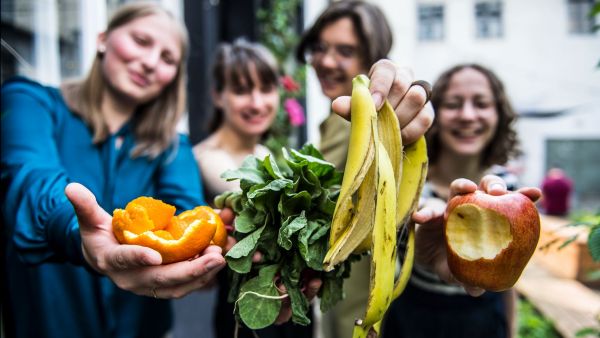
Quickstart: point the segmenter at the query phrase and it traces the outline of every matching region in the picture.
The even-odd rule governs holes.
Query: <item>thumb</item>
[[[99,206],[93,193],[82,185],[78,183],[69,183],[65,189],[65,193],[74,208],[81,228],[110,223],[110,216]]]

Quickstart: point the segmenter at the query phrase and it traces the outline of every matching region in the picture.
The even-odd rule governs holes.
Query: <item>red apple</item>
[[[535,250],[539,239],[540,231],[540,218],[536,207],[530,199],[521,193],[513,192],[498,196],[490,195],[480,191],[474,193],[459,195],[451,199],[447,206],[444,218],[445,222],[445,240],[449,267],[455,278],[466,285],[475,286],[492,291],[501,291],[511,288],[517,281]]]

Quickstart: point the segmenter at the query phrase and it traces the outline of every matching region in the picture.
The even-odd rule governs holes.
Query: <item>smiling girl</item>
[[[186,29],[167,11],[155,4],[137,3],[122,7],[113,15],[106,30],[97,38],[97,52],[90,71],[85,78],[67,83],[60,88],[47,87],[28,79],[16,78],[5,82],[2,87],[1,161],[2,175],[2,236],[3,328],[8,337],[165,337],[171,325],[170,303],[164,298],[180,297],[211,282],[224,263],[220,248],[210,247],[194,260],[162,265],[159,253],[147,248],[118,244],[112,233],[110,211],[124,206],[137,196],[152,196],[175,206],[180,212],[204,203],[201,183],[188,138],[176,132],[176,126],[185,109],[185,59],[188,45]],[[77,202],[74,209],[65,195],[65,188],[69,199]],[[89,191],[81,186],[70,182],[81,182]]]

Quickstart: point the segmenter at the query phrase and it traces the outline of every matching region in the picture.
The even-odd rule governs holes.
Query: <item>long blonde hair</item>
[[[132,123],[136,144],[131,153],[131,157],[146,156],[154,158],[168,148],[176,139],[177,135],[176,126],[185,111],[186,101],[185,75],[188,46],[188,35],[185,27],[168,11],[159,5],[152,3],[131,3],[123,6],[115,12],[109,21],[106,31],[106,35],[115,29],[139,18],[154,15],[165,15],[170,18],[180,34],[182,54],[177,73],[173,80],[157,98],[137,107]],[[102,142],[109,136],[109,131],[101,109],[102,97],[107,85],[101,66],[102,58],[101,54],[97,53],[88,75],[82,79],[65,83],[62,88],[66,101],[75,114],[79,115],[90,127],[93,132],[93,140],[95,144]]]

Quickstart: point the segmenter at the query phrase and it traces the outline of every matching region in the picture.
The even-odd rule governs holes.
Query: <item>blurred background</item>
[[[476,62],[493,69],[504,82],[519,116],[517,124],[523,155],[509,166],[519,177],[522,185],[540,186],[547,171],[554,166],[563,169],[573,180],[572,213],[598,214],[600,207],[600,42],[598,0],[371,0],[384,10],[393,29],[394,45],[390,58],[396,63],[413,67],[416,77],[433,83],[441,71],[457,63]],[[311,68],[298,65],[293,60],[294,48],[303,28],[311,24],[329,2],[318,0],[159,0],[184,22],[190,33],[191,49],[188,61],[188,115],[179,128],[189,133],[194,144],[203,138],[206,115],[211,109],[207,72],[217,43],[243,36],[250,40],[263,42],[278,57],[283,73],[299,83],[302,90],[282,95],[282,100],[292,96],[303,106],[307,122],[293,126],[283,106],[278,117],[271,146],[298,146],[306,142],[318,143],[318,125],[329,113],[329,101],[321,93],[319,84]],[[117,6],[130,1],[114,0],[1,0],[1,81],[15,75],[23,75],[50,85],[58,85],[64,78],[83,76],[96,49],[96,38]],[[210,309],[191,304],[193,319]],[[208,327],[200,336],[211,337],[213,331]],[[183,333],[174,332],[176,337],[185,337]],[[532,333],[526,337],[539,337]]]

